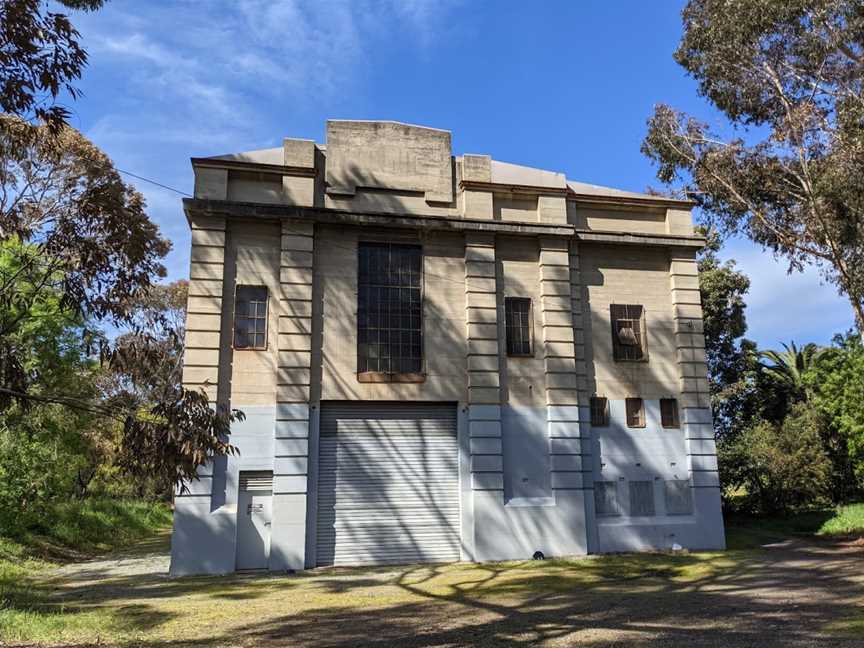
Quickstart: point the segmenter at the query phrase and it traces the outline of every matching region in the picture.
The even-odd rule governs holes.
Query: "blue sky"
[[[396,0],[266,2],[255,0],[206,0],[163,3],[114,0],[99,12],[75,16],[91,60],[80,86],[85,96],[73,105],[72,123],[112,157],[118,167],[190,193],[193,185],[189,158],[279,145],[284,136],[324,140],[325,119],[390,119],[451,130],[455,153],[484,153],[501,160],[565,172],[570,179],[639,191],[657,183],[650,163],[638,151],[654,103],[665,102],[719,125],[721,120],[697,95],[695,85],[671,59],[681,32],[679,1],[491,2]],[[735,258],[753,282],[748,300],[749,337],[768,348],[787,340],[824,342],[852,325],[851,309],[831,286],[821,285],[817,271],[787,275],[786,266],[747,241],[728,241],[723,256]],[[150,213],[175,246],[166,263],[171,279],[187,275],[189,235],[178,194],[129,178],[147,198]]]

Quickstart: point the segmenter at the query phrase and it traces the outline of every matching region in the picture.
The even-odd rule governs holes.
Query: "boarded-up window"
[[[357,350],[358,370],[359,374],[374,374],[384,377],[396,374],[419,374],[422,369],[422,257],[420,245],[361,242],[358,247],[358,346]]]
[[[692,492],[689,480],[665,480],[665,505],[667,515],[688,515],[692,514],[693,507],[692,502]]]
[[[505,297],[505,304],[506,342],[508,356],[532,356],[532,330],[531,299],[520,297]]]
[[[599,481],[594,483],[595,511],[597,516],[617,516],[621,515],[617,492],[617,482],[613,481]]]
[[[645,416],[643,398],[628,398],[625,400],[626,410],[626,422],[628,427],[635,428],[645,428]]]
[[[254,286],[240,285],[236,287],[235,300],[234,325],[234,349],[266,349],[268,288],[261,286]]]
[[[679,416],[677,400],[675,399],[660,399],[661,421],[661,425],[665,428],[677,428],[680,426],[679,421]]]
[[[591,425],[595,427],[605,427],[609,425],[608,408],[608,400],[604,397],[592,397],[590,400]]]
[[[629,481],[629,492],[630,516],[651,516],[655,515],[653,481]]]
[[[638,361],[647,360],[646,333],[644,307],[639,305],[610,304],[610,310],[612,330],[613,356],[616,361]]]

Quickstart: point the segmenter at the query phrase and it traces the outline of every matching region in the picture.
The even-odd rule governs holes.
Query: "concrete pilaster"
[[[503,501],[503,456],[501,423],[499,353],[495,251],[494,234],[467,233],[465,248],[467,349],[469,439],[471,460],[471,485],[473,490],[491,491]]]
[[[281,239],[278,350],[274,452],[273,514],[270,569],[303,569],[305,561],[305,534],[307,485],[309,454],[309,404],[310,396],[314,225],[299,221],[283,221]]]
[[[222,217],[192,215],[190,219],[191,233],[191,254],[182,385],[189,390],[203,390],[213,407],[217,407],[220,373],[220,340],[222,336],[222,306],[226,287],[223,282],[225,262],[226,224]],[[174,531],[172,538],[171,574],[178,575],[211,571],[229,571],[233,566],[233,546],[223,542],[228,521],[225,516],[213,515],[214,464],[210,462],[198,470],[199,478],[188,483],[184,492],[178,492],[175,498]]]
[[[216,406],[219,381],[220,341],[222,321],[223,283],[225,259],[226,225],[224,217],[196,216],[191,217],[191,246],[190,278],[188,290],[184,361],[182,381],[184,388],[192,390],[203,390],[212,404]],[[199,480],[187,485],[189,490],[178,497],[209,498],[212,492],[213,471],[212,464],[199,468]]]
[[[708,520],[711,525],[719,525],[719,533],[712,534],[719,546],[723,545],[722,518],[720,507],[719,479],[706,364],[705,342],[697,265],[694,252],[672,253],[670,260],[670,276],[676,352],[681,398],[679,402],[694,495],[693,506],[697,515]]]
[[[581,438],[578,381],[578,363],[575,358],[571,292],[571,271],[568,239],[555,237],[541,237],[539,254],[540,272],[540,296],[542,335],[551,475],[551,486],[554,491],[583,489],[583,444]]]

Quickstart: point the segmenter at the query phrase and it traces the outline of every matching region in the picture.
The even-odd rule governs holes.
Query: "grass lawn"
[[[141,502],[94,498],[86,500],[73,500],[55,505],[50,514],[13,538],[0,536],[0,644],[16,636],[27,636],[31,629],[39,629],[38,636],[45,639],[66,636],[70,628],[77,628],[77,637],[87,637],[95,629],[104,626],[104,615],[98,612],[67,614],[65,606],[56,604],[51,597],[53,588],[46,584],[46,576],[62,564],[125,547],[159,533],[166,534],[171,522],[171,511],[167,505]]]
[[[770,518],[759,518],[747,516],[727,516],[725,521],[727,534],[727,544],[730,549],[743,548],[750,548],[792,537],[810,536],[825,537],[864,534],[864,503],[854,503],[830,509],[799,513],[793,516]]]
[[[730,520],[730,551],[713,553],[617,555],[562,560],[318,570],[294,575],[268,575],[170,579],[154,574],[103,572],[100,562],[88,564],[87,569],[52,571],[53,562],[17,556],[0,562],[3,604],[0,608],[0,641],[52,644],[67,642],[157,646],[217,645],[261,646],[304,645],[444,646],[473,645],[628,645],[658,641],[660,645],[797,645],[861,646],[864,641],[862,550],[849,542],[825,559],[820,549],[768,551],[757,545],[796,533],[864,532],[864,505],[855,505],[831,514],[781,521]],[[124,561],[148,561],[165,547],[166,533],[121,555]]]

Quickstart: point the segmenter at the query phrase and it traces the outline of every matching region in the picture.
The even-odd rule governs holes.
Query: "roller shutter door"
[[[400,403],[322,403],[320,431],[318,490],[317,565],[342,565],[458,561],[460,556],[458,459],[455,405]]]

